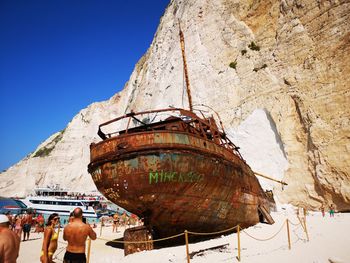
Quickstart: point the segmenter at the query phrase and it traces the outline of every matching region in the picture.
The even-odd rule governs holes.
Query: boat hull
[[[224,148],[212,142],[190,134],[168,131],[148,132],[115,137],[96,144],[91,144],[91,162],[89,166],[89,170],[98,189],[103,195],[113,202],[131,212],[145,218],[145,224],[151,227],[155,232],[157,237],[164,237],[182,232],[186,230],[198,232],[213,232],[223,230],[239,224],[243,227],[251,226],[259,222],[258,206],[263,206],[267,208],[269,203],[258,181],[248,165],[241,159]]]

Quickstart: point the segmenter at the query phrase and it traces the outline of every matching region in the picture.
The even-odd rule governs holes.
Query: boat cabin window
[[[72,206],[83,206],[81,202],[72,202],[56,201],[40,200],[30,200],[30,202],[34,204],[38,204],[55,205]]]
[[[60,191],[44,190],[37,190],[35,191],[38,196],[67,196],[68,194],[68,192],[66,191]]]

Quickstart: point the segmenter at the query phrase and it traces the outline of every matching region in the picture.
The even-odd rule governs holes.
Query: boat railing
[[[104,140],[123,134],[127,134],[148,131],[171,130],[181,131],[193,134],[215,143],[233,152],[243,160],[238,147],[229,139],[223,129],[222,123],[219,116],[221,129],[217,126],[216,121],[213,116],[207,117],[204,115],[202,111],[198,110],[201,114],[202,118],[191,111],[179,108],[166,108],[168,109],[150,110],[151,111],[135,112],[131,111],[130,113],[124,115],[106,122],[99,125],[98,134],[102,140]],[[113,124],[112,127],[106,128],[109,132],[102,131],[102,128],[110,125]],[[148,117],[142,117],[146,115]]]
[[[66,194],[64,195],[60,194],[50,193],[50,195],[28,195],[31,197],[39,197],[50,198],[54,198],[60,200],[73,200],[89,202],[97,202],[105,200],[103,198],[98,196],[94,197],[95,196],[74,195]]]

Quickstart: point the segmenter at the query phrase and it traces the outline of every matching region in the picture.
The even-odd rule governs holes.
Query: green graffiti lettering
[[[195,174],[195,180],[196,182],[200,182],[201,180],[201,175],[199,174]]]
[[[173,172],[172,175],[172,182],[177,182],[177,172]]]
[[[178,182],[184,182],[183,174],[181,173],[180,173],[178,178]]]
[[[168,178],[168,172],[164,172],[164,181],[162,182],[166,182]]]
[[[169,181],[167,182],[171,182],[172,177],[171,176],[172,173],[170,172],[166,172],[165,174],[165,178],[164,182]]]
[[[166,171],[160,170],[162,171],[150,171],[149,174],[149,184],[153,184],[171,182],[189,183],[196,182],[200,182],[204,180],[204,175],[199,174],[192,172],[193,171],[183,174],[184,173],[179,173],[175,171]]]
[[[162,170],[160,173],[160,182],[163,182],[164,175],[164,171]]]
[[[185,182],[191,182],[191,172],[188,172],[190,173],[185,174]]]
[[[192,173],[192,182],[197,182],[198,180],[198,174]]]
[[[197,181],[201,182],[204,181],[204,176],[203,175],[199,175],[199,180]]]
[[[187,174],[182,174],[182,176],[183,182],[187,182]]]
[[[195,180],[195,174],[192,172],[189,173],[189,178],[190,182],[194,182]]]
[[[154,174],[151,170],[149,173],[149,184],[152,184],[152,179],[156,182],[154,183],[158,183],[158,172],[154,172]]]

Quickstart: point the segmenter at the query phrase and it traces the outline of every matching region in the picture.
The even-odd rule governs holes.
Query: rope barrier
[[[300,221],[299,223],[296,223],[296,224],[289,220],[289,223],[295,226],[301,225]]]
[[[302,218],[298,215],[297,217],[301,225],[304,227],[303,225]]]
[[[96,238],[98,239],[106,241],[115,243],[130,244],[134,244],[147,243],[151,243],[155,242],[162,241],[178,237],[184,235],[184,233],[182,233],[168,237],[163,238],[154,240],[138,241],[124,241],[110,240],[102,238]]]
[[[62,247],[64,248],[60,248],[60,251],[56,253],[55,252],[55,257],[56,259],[58,255],[62,253],[62,252],[66,250],[66,247]],[[59,250],[59,249],[58,248],[58,250]]]
[[[219,234],[231,231],[237,228],[237,235],[238,255],[236,258],[241,262],[240,247],[240,231],[244,232],[249,237],[258,241],[267,241],[272,239],[278,235],[283,229],[285,225],[287,225],[288,245],[289,249],[291,249],[291,241],[290,236],[289,223],[295,226],[301,225],[308,238],[307,229],[305,232],[306,226],[305,218],[304,222],[298,217],[300,223],[295,224],[288,219],[283,223],[278,231],[270,237],[266,238],[258,238],[253,236],[244,230],[241,230],[239,225],[224,230],[213,232],[194,232],[186,230],[182,233],[167,237],[159,239],[152,240],[138,241],[126,241],[110,240],[100,237],[96,239],[107,241],[108,242],[124,244],[137,244],[152,243],[171,239],[179,237],[185,235],[186,247],[187,263],[190,263],[189,251],[188,234],[197,235],[212,235]]]
[[[297,216],[301,226],[302,226],[303,229],[307,239],[307,241],[309,241],[308,230],[307,232],[306,223],[306,217],[305,217],[302,219],[302,218],[298,216],[300,215]],[[306,213],[305,211],[304,213]]]
[[[256,238],[251,235],[244,230],[241,231],[243,232],[250,237],[258,241],[266,241],[270,240],[276,236],[281,232],[283,228],[286,223],[287,222],[284,222],[278,232],[271,237],[264,239]]]
[[[198,232],[186,231],[190,234],[199,235],[211,235],[218,234],[231,231],[239,226],[237,225],[238,226],[231,227],[231,228],[220,231],[214,232]]]
[[[114,243],[129,244],[133,244],[150,243],[162,241],[167,240],[185,235],[185,233],[181,233],[179,234],[159,239],[152,240],[138,241],[126,241],[110,240],[99,237],[96,239],[98,239]],[[213,232],[197,232],[187,231],[188,234],[199,235],[212,235],[219,234],[231,231],[237,228],[238,226],[238,225],[224,230]],[[279,234],[282,230],[286,222],[284,222],[280,228],[277,233],[270,237],[265,239],[257,238],[251,235],[247,232],[244,230],[241,231],[245,233],[245,234],[254,239],[260,241],[267,241],[272,239]],[[293,223],[289,221],[289,223],[290,223],[295,226],[300,225],[300,223],[296,224]]]
[[[126,241],[110,240],[99,237],[97,239],[115,243],[128,244],[135,244],[146,243],[157,242],[167,240],[185,235],[185,233],[179,233],[181,234],[174,235],[172,236],[159,239],[152,240],[138,241]],[[197,232],[187,231],[188,234],[199,235],[211,235],[223,233],[228,232],[233,230],[238,227],[236,226],[223,230],[215,232]]]
[[[307,228],[306,223],[306,217],[304,217],[304,231],[306,235],[307,239],[307,241],[309,241],[309,237]]]

